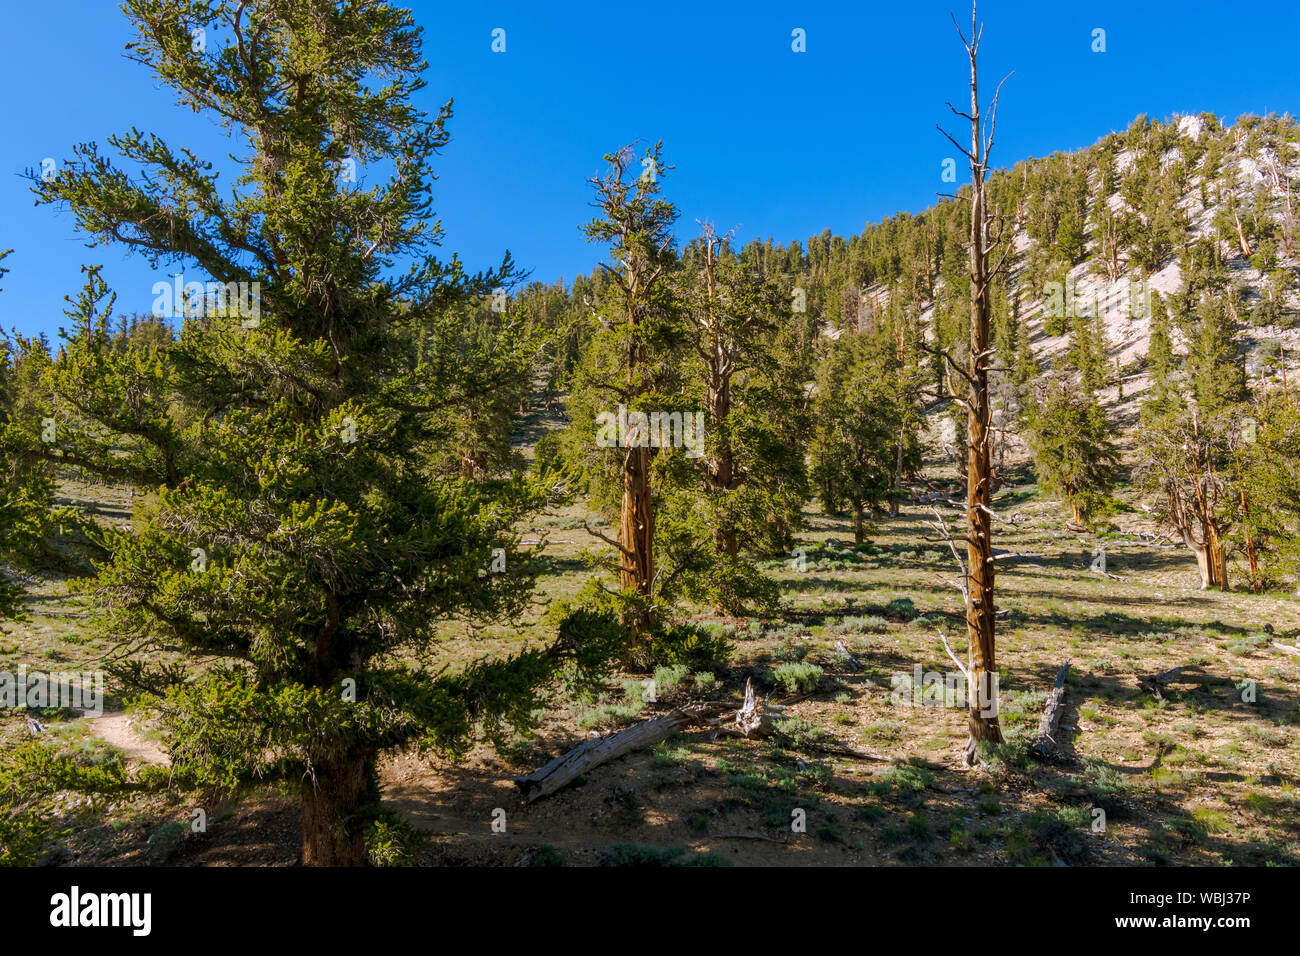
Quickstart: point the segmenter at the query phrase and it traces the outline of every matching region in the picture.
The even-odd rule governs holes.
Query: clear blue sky
[[[899,210],[920,211],[942,190],[941,162],[954,151],[933,126],[951,120],[943,103],[965,98],[966,66],[948,12],[969,23],[965,0],[825,3],[440,3],[412,0],[416,20],[425,27],[429,109],[454,96],[457,110],[435,188],[436,208],[447,230],[446,251],[455,250],[473,267],[492,265],[507,247],[539,280],[590,272],[600,252],[585,243],[577,228],[590,214],[585,178],[600,169],[600,155],[627,141],[662,139],[674,171],[665,182],[667,194],[683,211],[678,235],[690,237],[698,217],[738,230],[739,238],[805,239],[827,228],[844,236]],[[1212,111],[1231,121],[1244,112],[1297,112],[1300,94],[1295,48],[1300,12],[1294,4],[1097,2],[1056,4],[987,0],[980,8],[986,28],[982,69],[987,89],[1008,69],[1016,72],[1003,91],[995,165],[1087,145],[1139,114]],[[136,126],[219,161],[231,147],[211,122],[180,109],[145,70],[121,57],[130,29],[111,0],[7,1],[0,36],[0,88],[5,91],[0,144],[0,249],[14,247],[0,297],[0,324],[30,333],[64,324],[62,297],[79,289],[81,263],[103,263],[121,311],[149,311],[156,275],[143,260],[108,247],[87,250],[68,213],[34,207],[22,170],[69,156],[72,144]],[[506,53],[491,53],[491,30],[506,29]],[[791,30],[806,30],[807,53],[791,52]],[[1093,28],[1106,30],[1106,53],[1091,52]]]

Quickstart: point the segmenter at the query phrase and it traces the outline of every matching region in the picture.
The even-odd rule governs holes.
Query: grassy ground
[[[659,674],[656,701],[643,701],[639,675],[615,679],[597,699],[557,701],[536,731],[498,750],[481,746],[459,765],[400,755],[382,766],[385,800],[423,835],[418,858],[425,863],[526,865],[834,864],[1293,864],[1300,861],[1297,726],[1300,721],[1300,659],[1275,650],[1273,640],[1297,643],[1300,604],[1286,595],[1201,592],[1191,556],[1182,549],[1111,539],[1105,577],[1088,570],[1101,539],[1062,530],[1062,504],[1042,499],[1023,479],[1000,492],[997,548],[1025,556],[1001,562],[999,573],[1001,717],[1008,740],[991,766],[963,771],[964,711],[954,707],[917,705],[903,691],[917,673],[953,671],[937,635],[942,630],[961,652],[964,636],[951,552],[934,535],[929,507],[913,504],[877,522],[868,547],[853,551],[848,520],[809,512],[804,570],[783,559],[764,564],[782,584],[790,609],[774,619],[720,619],[697,608],[696,619],[725,632],[735,645],[730,663],[712,674]],[[206,834],[189,832],[193,809],[180,794],[91,802],[69,795],[61,808],[67,832],[53,852],[51,863],[292,864],[297,854],[296,816],[288,794],[269,788],[233,805],[209,808]],[[747,679],[772,700],[795,698],[782,742],[718,738],[697,731],[596,769],[574,785],[529,807],[521,804],[510,780],[584,740],[691,700],[739,699]],[[31,620],[0,639],[0,668],[90,669],[113,641],[89,626],[88,608],[55,581],[40,581],[31,603]],[[575,594],[592,573],[582,555],[604,547],[582,530],[583,511],[575,508],[540,519],[529,532],[547,535],[540,595],[551,600]],[[148,725],[53,719],[46,732],[95,761],[122,747],[133,762],[156,759]],[[547,636],[539,608],[517,627],[447,635],[447,652],[458,661],[512,649]],[[1068,657],[1071,664],[1058,761],[1042,764],[1026,756],[1054,675]],[[100,503],[105,520],[130,520],[125,496],[111,489],[69,484],[66,496]],[[1136,674],[1189,667],[1159,700],[1137,685]],[[886,757],[871,761],[827,753],[827,740]],[[1153,530],[1135,511],[1114,519],[1123,530]],[[8,742],[25,733],[21,717],[8,715],[1,730]],[[794,692],[800,673],[816,687],[806,695]],[[842,660],[837,641],[857,658],[856,667]],[[942,509],[955,528],[961,513]]]

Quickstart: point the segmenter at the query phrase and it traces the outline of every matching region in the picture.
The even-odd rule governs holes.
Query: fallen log
[[[514,778],[513,782],[529,803],[556,792],[589,770],[622,756],[656,744],[694,725],[701,725],[718,734],[754,739],[781,735],[776,725],[785,715],[786,705],[765,704],[756,697],[751,680],[747,680],[743,705],[724,720],[723,716],[733,705],[717,702],[680,707],[607,736],[593,738],[557,757],[527,776]],[[888,758],[850,747],[836,740],[821,739],[806,742],[809,747],[829,753],[865,760],[883,761]]]
[[[1180,666],[1157,674],[1137,675],[1139,686],[1149,691],[1158,699],[1163,699],[1162,688],[1183,672],[1189,669],[1189,666]]]
[[[513,782],[529,802],[545,797],[564,787],[585,772],[609,761],[663,741],[696,723],[706,720],[726,705],[707,704],[673,709],[668,713],[639,723],[608,736],[593,738],[557,757],[529,775],[515,778]]]
[[[1160,548],[1172,548],[1181,546],[1181,542],[1174,542],[1167,537],[1148,532],[1128,531],[1120,531],[1119,536],[1137,539],[1134,543]]]
[[[1296,647],[1273,641],[1272,646],[1276,649],[1292,655],[1300,655],[1300,647]]]
[[[1052,690],[1039,725],[1037,739],[1030,751],[1039,759],[1047,759],[1056,753],[1057,746],[1055,738],[1061,716],[1064,710],[1065,691],[1065,683],[1070,664],[1069,658],[1055,677]]]

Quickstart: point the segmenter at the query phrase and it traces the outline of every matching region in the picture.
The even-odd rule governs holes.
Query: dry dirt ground
[[[999,548],[1023,556],[1001,562],[999,580],[1002,722],[1010,741],[989,767],[961,769],[964,715],[957,707],[916,705],[904,691],[916,672],[952,672],[937,632],[964,648],[952,556],[934,534],[928,507],[913,504],[877,521],[868,546],[854,551],[848,521],[809,512],[804,570],[784,558],[764,565],[782,583],[789,610],[769,619],[721,619],[697,608],[696,619],[730,636],[731,660],[710,674],[658,674],[656,701],[641,701],[642,675],[623,675],[596,699],[555,701],[534,733],[477,748],[458,765],[406,753],[382,765],[384,801],[417,831],[414,860],[429,864],[535,865],[920,864],[936,865],[1293,864],[1300,861],[1300,748],[1300,657],[1274,648],[1300,636],[1300,603],[1285,593],[1201,592],[1190,555],[1181,549],[1108,538],[1107,578],[1088,570],[1102,538],[1062,530],[1066,511],[1020,475],[999,496]],[[48,862],[187,865],[293,864],[298,851],[292,793],[269,788],[207,812],[207,833],[190,832],[193,796],[167,792],[91,804],[67,794],[60,810],[69,832],[52,849]],[[702,729],[595,769],[566,790],[526,806],[510,781],[584,740],[692,700],[738,700],[747,679],[771,699],[796,698],[781,741],[714,739]],[[0,668],[89,666],[112,641],[90,627],[85,604],[51,580],[38,587],[30,620],[0,639]],[[108,717],[50,722],[47,738],[96,760],[117,747],[132,763],[166,760],[158,734],[110,695]],[[531,531],[547,534],[540,592],[553,600],[574,594],[592,573],[583,554],[601,546],[581,529],[582,511],[572,509],[540,519]],[[1059,761],[1043,764],[1025,756],[1053,678],[1067,657],[1071,663]],[[517,627],[445,635],[448,654],[461,661],[546,639],[540,609]],[[99,502],[117,520],[129,520],[125,497],[111,489],[69,484],[66,495]],[[801,663],[822,668],[811,694],[791,694],[776,675]],[[1136,674],[1188,667],[1160,700],[1137,685]],[[847,758],[827,752],[828,740],[877,754],[882,760]],[[1140,510],[1112,519],[1124,531],[1154,530]],[[8,716],[1,727],[8,741],[22,734],[21,717]],[[854,653],[858,667],[842,661],[837,641]]]

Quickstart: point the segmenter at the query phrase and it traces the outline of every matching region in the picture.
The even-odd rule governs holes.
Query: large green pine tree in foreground
[[[508,254],[500,270],[474,276],[432,254],[442,232],[430,218],[430,159],[446,142],[450,102],[432,119],[411,104],[422,84],[421,35],[408,13],[374,0],[268,0],[255,4],[181,0],[127,0],[123,7],[139,34],[130,53],[196,112],[215,118],[244,149],[240,177],[226,190],[209,163],[138,131],[110,139],[120,162],[83,143],[57,179],[34,182],[39,201],[69,208],[93,241],[124,245],[195,280],[259,284],[260,316],[208,307],[186,318],[175,341],[114,351],[108,333],[109,294],[95,270],[70,312],[77,323],[52,373],[55,441],[32,445],[54,462],[72,463],[148,492],[134,531],[107,531],[94,592],[114,633],[134,652],[178,644],[196,661],[181,681],[138,668],[140,684],[157,688],[176,774],[215,788],[277,777],[302,783],[302,861],[311,864],[363,864],[367,830],[378,814],[377,759],[387,749],[416,745],[454,754],[476,733],[527,720],[547,679],[581,655],[571,640],[449,673],[438,667],[438,623],[461,618],[496,620],[520,610],[531,584],[514,554],[510,529],[535,498],[519,481],[488,484],[439,474],[430,459],[451,438],[441,410],[491,393],[494,367],[469,354],[445,355],[428,344],[453,339],[458,308],[514,278]],[[487,573],[496,546],[507,552],[505,573]],[[339,174],[353,161],[364,187]]]

